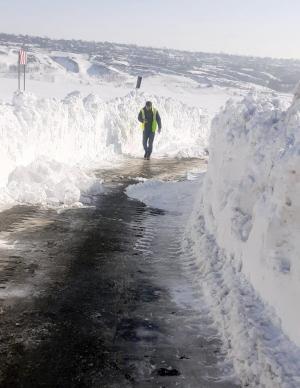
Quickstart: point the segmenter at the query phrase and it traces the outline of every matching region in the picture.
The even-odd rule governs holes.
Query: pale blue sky
[[[44,35],[55,38],[69,38],[126,43],[132,43],[149,46],[174,48],[199,51],[232,53],[250,55],[300,58],[300,24],[299,20],[300,10],[300,0],[151,0],[110,0],[106,1],[86,0],[82,1],[76,0],[22,0],[0,0],[0,31],[5,32],[40,35]]]

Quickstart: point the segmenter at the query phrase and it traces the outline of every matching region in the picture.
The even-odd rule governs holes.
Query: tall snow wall
[[[0,103],[0,132],[1,136],[0,149],[1,166],[0,171],[0,185],[5,185],[9,174],[16,166],[29,164],[41,155],[62,162],[72,165],[78,164],[87,166],[91,163],[111,160],[119,155],[125,154],[133,156],[141,156],[143,152],[141,142],[142,133],[137,120],[137,116],[146,99],[151,99],[161,114],[163,126],[162,134],[156,136],[155,145],[155,155],[164,156],[199,156],[203,155],[208,144],[208,118],[201,109],[189,107],[177,101],[167,98],[132,93],[122,98],[117,98],[109,102],[104,102],[94,94],[83,98],[75,91],[63,100],[51,99],[37,99],[33,94],[15,94],[12,104]]]
[[[153,156],[199,157],[205,154],[208,145],[209,129],[207,115],[201,109],[190,107],[172,99],[141,94],[133,92],[124,97],[105,102],[95,95],[90,95],[84,98],[77,92],[73,92],[63,100],[53,99],[38,99],[33,94],[16,93],[11,104],[0,103],[0,206],[12,201],[49,204],[63,203],[70,204],[80,201],[83,193],[97,193],[100,189],[96,179],[86,175],[85,170],[112,164],[123,155],[143,156],[142,141],[142,132],[136,116],[147,100],[151,99],[160,112],[163,125],[162,133],[156,136]]]
[[[213,120],[209,147],[210,159],[204,185],[204,210],[206,227],[213,236],[227,259],[237,271],[242,271],[263,300],[273,308],[280,319],[283,331],[300,347],[300,310],[298,304],[300,290],[300,101],[297,92],[290,108],[283,107],[277,99],[249,96],[239,103],[229,101],[225,107]]]

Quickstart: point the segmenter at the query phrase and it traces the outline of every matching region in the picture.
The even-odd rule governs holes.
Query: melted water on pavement
[[[134,177],[165,179],[184,179],[188,170],[204,164],[198,160],[174,160],[168,159],[147,161],[129,159],[123,167],[97,172],[108,183],[106,192],[96,198],[94,207],[67,210],[62,212],[36,207],[18,206],[0,214],[0,232],[5,243],[0,246],[0,387],[62,387],[116,387],[177,387],[186,388],[225,387],[232,388],[237,387],[232,378],[232,367],[225,357],[220,339],[205,303],[202,291],[192,280],[197,268],[191,252],[181,250],[181,240],[187,215],[154,209],[126,196],[124,190]]]

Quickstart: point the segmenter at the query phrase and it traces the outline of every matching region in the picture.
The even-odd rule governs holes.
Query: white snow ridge
[[[207,297],[231,354],[237,371],[246,386],[288,388],[300,386],[300,310],[297,303],[300,292],[300,100],[296,96],[291,107],[286,110],[277,99],[250,95],[239,103],[229,102],[213,121],[209,148],[210,158],[203,188],[191,222],[187,230],[187,241],[193,248],[199,262],[202,276],[200,280],[206,291]]]
[[[22,166],[16,167],[13,172],[9,175],[7,188],[7,192],[15,201],[23,203],[58,205],[63,204],[68,205],[79,205],[83,202],[88,202],[88,195],[98,194],[102,192],[102,187],[101,182],[88,175],[78,167],[73,167],[51,160],[40,157],[26,167]]]
[[[77,171],[74,175],[79,179],[71,178],[67,166],[75,166],[87,169],[91,166],[100,166],[105,162],[114,160],[123,155],[141,156],[142,152],[141,138],[142,132],[136,117],[147,99],[151,99],[161,114],[163,125],[163,131],[156,139],[155,154],[159,156],[200,156],[204,154],[208,144],[209,131],[207,115],[199,108],[192,108],[172,99],[132,93],[124,97],[105,102],[95,95],[90,95],[84,98],[77,91],[67,96],[64,100],[53,99],[39,99],[32,94],[15,93],[12,104],[0,103],[1,153],[0,186],[4,187],[8,184],[8,194],[19,201],[45,203],[61,202],[66,203],[79,200],[81,190],[88,191],[85,173]],[[69,175],[68,194],[66,198],[62,196],[61,191],[55,192],[47,189],[49,182],[62,186],[67,183],[62,174],[61,169],[65,170],[64,175]],[[45,177],[35,177],[33,172],[18,169],[8,180],[9,175],[16,167],[29,165],[34,162],[30,169],[47,170]],[[94,177],[90,182],[93,192],[96,186]],[[37,166],[38,162],[42,156],[43,166]],[[7,200],[2,190],[1,198]],[[64,163],[59,168],[57,163]],[[17,173],[19,179],[15,179]]]

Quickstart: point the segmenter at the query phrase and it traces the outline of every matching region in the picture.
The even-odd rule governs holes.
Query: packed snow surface
[[[151,99],[162,117],[163,129],[160,135],[156,135],[154,156],[199,157],[204,155],[208,145],[209,129],[207,113],[199,108],[189,106],[170,98],[151,96],[133,92],[124,97],[105,102],[95,95],[89,95],[83,99],[79,92],[70,93],[64,100],[54,99],[40,99],[29,93],[15,93],[12,104],[0,103],[1,154],[0,183],[3,189],[8,183],[9,194],[13,193],[13,198],[24,201],[51,202],[62,199],[61,189],[55,193],[45,189],[46,180],[52,179],[48,174],[53,173],[53,181],[57,185],[58,169],[56,163],[63,163],[66,175],[72,175],[66,166],[75,166],[86,169],[93,165],[101,166],[108,161],[113,162],[123,156],[139,157],[144,154],[141,143],[142,131],[136,116],[147,99]],[[82,177],[72,181],[74,195],[69,195],[63,202],[69,203],[71,198],[78,199],[81,183],[86,192],[86,180]],[[36,174],[19,169],[12,175],[14,168],[31,165],[29,169],[38,170],[45,169],[46,175],[38,191],[36,184],[40,185],[41,177],[36,180]],[[37,167],[35,161],[42,157],[45,165]],[[95,182],[90,183],[93,191]],[[60,180],[66,182],[65,177]],[[79,172],[74,175],[79,177]]]

